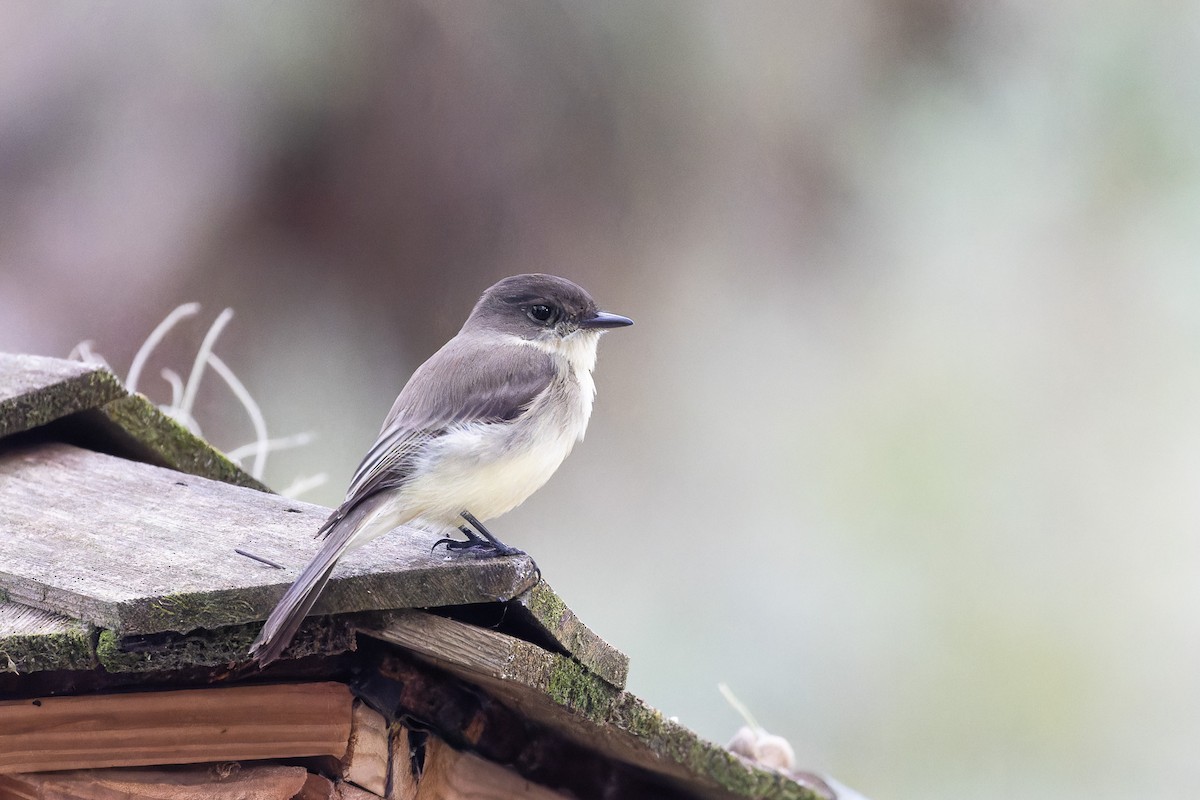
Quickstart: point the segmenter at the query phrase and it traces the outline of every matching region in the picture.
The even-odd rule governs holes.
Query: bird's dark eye
[[[528,315],[535,321],[544,323],[550,320],[553,316],[553,311],[549,306],[540,304],[531,306],[528,311]]]

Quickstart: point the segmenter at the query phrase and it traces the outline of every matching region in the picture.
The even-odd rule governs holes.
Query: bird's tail
[[[278,659],[289,644],[303,621],[310,611],[327,583],[334,567],[341,556],[354,545],[355,535],[376,504],[369,501],[358,505],[347,512],[339,508],[322,529],[327,535],[323,545],[285,593],[269,616],[249,652],[252,659],[261,668]]]
[[[249,650],[251,657],[261,667],[275,661],[289,644],[326,584],[337,560],[345,548],[330,548],[328,543],[305,568],[272,611],[259,635]]]

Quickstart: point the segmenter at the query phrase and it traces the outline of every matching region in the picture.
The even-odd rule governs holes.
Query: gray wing
[[[535,347],[466,340],[456,336],[418,369],[398,396],[377,439],[358,467],[344,501],[321,528],[318,535],[325,535],[358,504],[375,494],[402,486],[408,478],[420,447],[452,426],[468,422],[506,423],[518,418],[551,383],[557,374],[553,358]]]

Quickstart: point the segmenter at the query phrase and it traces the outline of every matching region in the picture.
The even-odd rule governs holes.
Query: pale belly
[[[583,413],[590,410],[590,402],[587,407],[565,404],[558,406],[564,412],[557,415],[530,414],[514,425],[490,425],[476,426],[446,433],[433,445],[412,479],[389,497],[365,520],[353,538],[352,547],[356,547],[400,525],[412,524],[433,529],[457,527],[463,523],[461,512],[468,511],[483,522],[514,509],[546,483],[582,436],[587,420]]]
[[[470,426],[445,433],[429,446],[427,453],[403,487],[393,492],[364,522],[353,537],[353,548],[398,526],[412,523],[425,527],[456,527],[462,523],[461,512],[468,511],[483,522],[501,515],[520,504],[547,482],[585,432],[595,391],[589,370],[594,362],[594,337],[588,345],[591,359],[579,359],[570,379],[557,384],[554,392],[541,396],[537,405],[514,423]]]

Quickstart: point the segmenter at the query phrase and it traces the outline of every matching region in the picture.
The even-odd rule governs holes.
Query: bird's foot
[[[498,545],[483,539],[456,540],[448,537],[437,540],[431,548],[431,552],[440,545],[444,545],[447,551],[470,551],[482,554],[500,556],[527,555],[525,551],[502,544]]]

